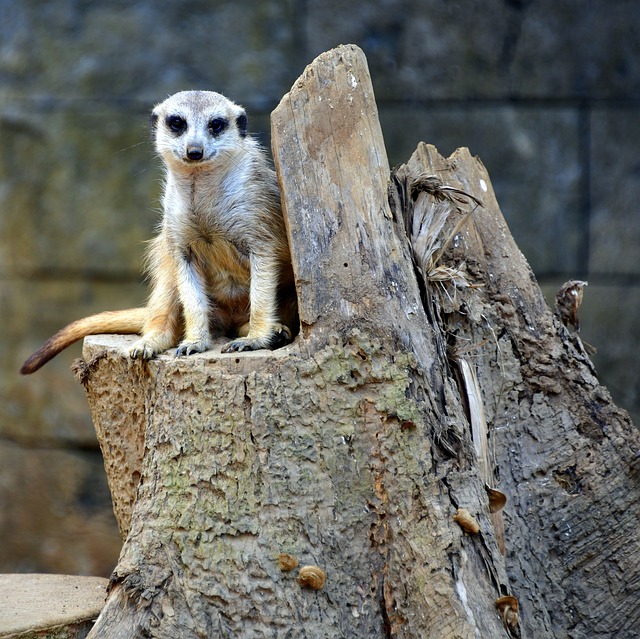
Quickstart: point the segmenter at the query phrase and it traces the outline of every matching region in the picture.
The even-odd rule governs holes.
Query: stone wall
[[[312,0],[159,3],[152,0],[90,2],[82,0],[4,0],[0,34],[0,317],[3,327],[0,345],[0,571],[48,571],[108,575],[120,547],[85,397],[67,368],[81,347],[73,347],[31,378],[20,378],[16,372],[23,359],[53,332],[72,319],[100,310],[142,304],[146,293],[140,274],[144,245],[156,224],[161,173],[147,134],[147,115],[152,105],[178,89],[207,88],[222,92],[249,108],[251,128],[268,145],[269,113],[314,56],[340,43],[354,42],[367,53],[391,164],[405,162],[421,139],[436,145],[443,154],[465,145],[486,164],[506,217],[519,244],[551,299],[557,286],[570,277],[589,280],[582,315],[582,338],[597,348],[596,367],[618,403],[640,419],[640,320],[640,217],[636,209],[640,196],[640,61],[640,6],[634,0],[499,0],[447,2],[443,0],[318,1]]]

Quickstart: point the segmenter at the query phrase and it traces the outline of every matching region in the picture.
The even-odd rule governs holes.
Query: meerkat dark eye
[[[225,119],[221,118],[213,118],[209,123],[208,128],[210,133],[215,136],[220,134],[226,128],[228,123]]]
[[[174,133],[179,135],[183,133],[187,127],[187,123],[182,117],[173,115],[175,116],[169,116],[166,120],[167,127]]]

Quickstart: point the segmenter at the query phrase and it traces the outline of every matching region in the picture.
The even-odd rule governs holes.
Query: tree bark
[[[90,637],[294,637],[298,638],[375,637],[577,637],[594,626],[587,605],[578,600],[580,583],[587,583],[601,614],[621,614],[612,595],[622,593],[628,606],[634,589],[597,574],[596,539],[600,523],[589,528],[588,510],[595,502],[604,518],[613,517],[631,537],[628,551],[611,528],[607,562],[638,574],[630,562],[639,540],[631,525],[638,512],[637,487],[606,502],[637,466],[638,437],[598,383],[577,336],[569,334],[548,310],[528,267],[509,234],[481,163],[462,150],[446,161],[424,144],[389,184],[389,170],[366,62],[361,50],[349,45],[322,55],[309,66],[272,115],[274,157],[279,177],[300,306],[301,332],[293,344],[276,351],[224,355],[218,349],[186,358],[163,356],[145,364],[126,358],[127,337],[86,339],[81,374],[104,452],[119,523],[127,538],[112,578],[109,600]],[[327,573],[326,583],[319,591],[304,587],[278,563],[283,552]],[[508,494],[504,535],[500,514],[490,514],[486,483]],[[453,516],[463,507],[479,522],[479,533],[466,532]],[[520,600],[520,622],[494,603],[508,594]],[[413,223],[427,210],[444,220],[438,228]]]
[[[458,288],[453,296],[444,290],[436,277],[427,289],[454,362],[473,363],[488,419],[493,481],[509,497],[505,512],[506,560],[511,589],[519,598],[523,633],[537,638],[634,636],[640,619],[640,531],[640,438],[627,413],[617,408],[596,374],[578,334],[570,332],[548,308],[534,276],[510,234],[496,202],[486,169],[463,148],[446,160],[431,146],[421,144],[406,167],[401,167],[394,176],[399,191],[418,176],[436,176],[452,188],[460,189],[483,200],[446,254],[447,262],[465,266],[464,271],[475,286]]]

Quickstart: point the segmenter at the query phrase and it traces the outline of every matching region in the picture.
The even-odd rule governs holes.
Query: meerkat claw
[[[270,344],[270,348],[273,349],[279,348],[291,342],[293,338],[291,330],[287,326],[279,325],[274,330],[271,337]]]
[[[206,341],[190,342],[185,341],[180,344],[177,348],[175,354],[176,357],[187,356],[194,354],[203,352],[209,349],[209,345]]]
[[[133,359],[140,359],[144,361],[147,361],[154,358],[155,354],[154,350],[146,344],[142,342],[135,342],[129,351],[129,356]]]
[[[221,348],[221,352],[224,353],[240,352],[247,351],[258,350],[265,347],[259,344],[260,340],[245,338],[239,338],[227,344]]]
[[[268,349],[273,350],[281,347],[292,341],[292,334],[289,328],[283,325],[277,325],[266,335],[257,338],[245,337],[238,338],[222,347],[221,352],[225,353],[236,352],[251,351],[263,349]]]

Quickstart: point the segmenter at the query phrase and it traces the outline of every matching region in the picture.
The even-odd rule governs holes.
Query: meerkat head
[[[188,165],[193,166],[210,164],[242,147],[247,134],[247,116],[245,110],[218,93],[207,91],[185,91],[174,94],[152,110],[151,122],[157,150],[169,166]]]

